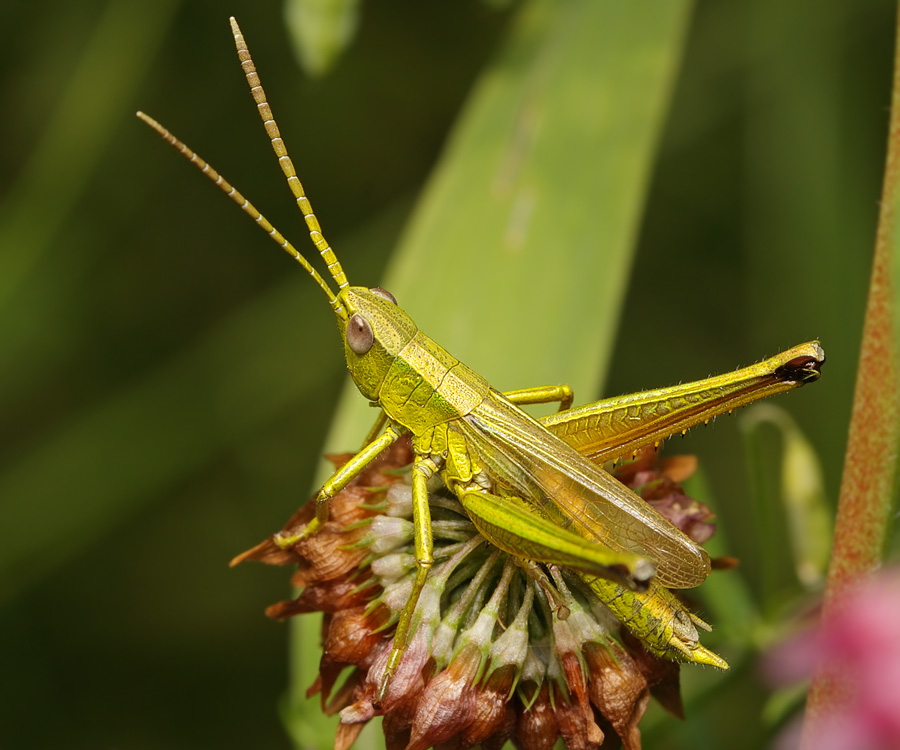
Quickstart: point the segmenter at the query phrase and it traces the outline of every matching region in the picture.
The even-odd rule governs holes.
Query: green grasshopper
[[[338,291],[334,291],[305,258],[258,210],[203,160],[149,116],[138,115],[211,179],[305,269],[325,294],[337,320],[349,371],[361,394],[381,410],[363,448],[325,482],[317,496],[315,517],[301,533],[277,535],[276,542],[285,548],[316,533],[329,519],[329,501],[399,437],[408,433],[415,455],[412,471],[416,572],[413,588],[398,621],[392,651],[375,701],[382,701],[403,654],[417,601],[433,561],[427,482],[436,473],[460,501],[476,528],[490,543],[510,554],[526,568],[541,563],[571,568],[653,653],[672,659],[727,668],[725,661],[700,645],[696,628],[710,628],[682,605],[668,589],[698,586],[711,570],[708,553],[603,469],[602,464],[755,400],[817,380],[825,355],[817,341],[803,344],[756,365],[723,376],[571,408],[573,393],[568,386],[549,386],[502,393],[419,330],[388,292],[379,288],[351,287],[338,259],[324,237],[279,132],[240,29],[232,17],[231,24],[238,55],[269,138],[316,247]],[[558,402],[560,411],[539,420],[527,415],[521,405]]]

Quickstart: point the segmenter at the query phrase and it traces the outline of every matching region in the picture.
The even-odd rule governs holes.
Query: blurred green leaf
[[[122,125],[124,114],[121,101],[130,99],[135,82],[149,71],[156,47],[160,42],[179,3],[169,0],[136,5],[126,0],[115,0],[107,5],[80,58],[73,67],[66,90],[55,111],[45,125],[41,135],[11,190],[0,205],[0,246],[3,250],[0,278],[0,304],[5,305],[26,274],[52,246],[63,223],[87,185],[116,127]],[[113,56],[116,65],[108,64]]]
[[[740,427],[751,436],[764,424],[772,425],[780,431],[782,443],[780,481],[780,500],[787,522],[791,554],[797,579],[807,589],[818,589],[824,582],[831,546],[832,535],[831,506],[825,494],[821,465],[813,447],[796,423],[784,409],[771,404],[756,404],[741,417]]]
[[[292,276],[211,330],[207,337],[135,383],[59,425],[0,478],[0,496],[8,501],[0,505],[0,602],[7,599],[73,558],[146,502],[210,462],[223,451],[239,446],[260,425],[266,423],[310,392],[322,392],[335,372],[325,367],[307,367],[302,350],[288,356],[282,341],[258,333],[275,328],[284,319],[311,320],[323,305],[320,296],[297,295],[296,288],[304,279]],[[371,249],[390,242],[396,234],[400,211],[379,216],[362,236],[345,241],[350,250],[357,242]],[[58,492],[65,491],[65,502],[57,502]],[[169,446],[168,452],[154,450],[159,445]]]
[[[285,0],[284,5],[285,24],[297,61],[306,73],[314,77],[323,75],[328,72],[355,35],[360,22],[361,0]]]
[[[760,621],[760,610],[738,568],[737,570],[714,571],[697,592],[704,605],[704,613],[708,613],[708,621],[714,624],[714,634],[726,643],[744,645],[752,642],[754,629]],[[701,465],[697,470],[684,484],[688,496],[711,507],[715,506],[707,474]],[[733,549],[729,540],[728,528],[717,523],[716,534],[704,545],[712,559],[730,556]],[[732,667],[736,666],[733,655],[729,653],[727,657]]]
[[[383,281],[422,330],[502,390],[552,383],[569,382],[578,400],[587,401],[602,388],[615,337],[655,151],[676,72],[690,3],[660,2],[626,10],[614,2],[557,2],[540,0],[523,5],[503,51],[482,76],[454,130]],[[336,421],[327,441],[330,451],[354,446],[368,430],[373,416],[349,380]],[[361,283],[349,268],[350,283]]]

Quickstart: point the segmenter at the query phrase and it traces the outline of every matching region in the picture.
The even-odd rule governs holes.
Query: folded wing
[[[711,571],[707,552],[668,521],[622,483],[554,435],[495,391],[491,391],[482,403],[457,425],[481,464],[494,481],[533,505],[557,524],[614,550],[645,555],[657,561],[657,582],[672,589],[699,586]]]

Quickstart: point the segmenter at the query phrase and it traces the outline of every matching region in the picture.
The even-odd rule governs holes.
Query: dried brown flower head
[[[639,723],[651,694],[673,715],[682,716],[678,665],[650,654],[576,578],[551,566],[543,586],[524,573],[509,556],[490,546],[477,532],[456,500],[438,492],[431,496],[435,562],[417,606],[408,645],[382,704],[376,709],[373,699],[392,645],[393,630],[411,587],[415,571],[411,493],[406,467],[413,461],[409,442],[401,439],[330,503],[330,520],[316,535],[283,550],[270,538],[234,559],[233,564],[247,560],[298,566],[291,582],[302,590],[297,598],[268,607],[267,615],[282,620],[305,612],[324,612],[323,647],[319,675],[307,694],[320,694],[323,711],[342,717],[334,747],[348,749],[367,720],[381,713],[388,750],[439,748],[498,748],[509,739],[521,750],[550,750],[561,737],[570,750],[622,746],[628,750],[640,749]],[[678,482],[694,470],[693,458],[681,457],[662,462],[651,448],[613,472],[696,541],[703,542],[712,534],[709,509],[686,496]],[[314,517],[314,503],[307,503],[284,527],[285,533],[300,530]],[[350,455],[330,457],[337,467]]]

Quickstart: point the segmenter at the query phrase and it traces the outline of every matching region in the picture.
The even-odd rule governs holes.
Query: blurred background
[[[265,619],[263,607],[289,595],[288,572],[249,566],[229,570],[227,561],[277,529],[309,494],[346,370],[321,293],[242,214],[133,116],[139,108],[156,117],[221,171],[303,249],[305,232],[255,113],[235,56],[226,16],[238,17],[312,203],[353,284],[378,285],[421,194],[474,91],[496,80],[496,62],[516,53],[507,40],[541,35],[539,3],[467,0],[451,4],[361,3],[355,33],[329,70],[311,76],[292,51],[297,39],[279,3],[156,0],[152,3],[82,2],[0,5],[6,47],[0,168],[0,398],[2,402],[0,481],[0,747],[290,747],[278,715],[288,684],[288,628]],[[613,315],[564,321],[551,345],[587,350],[592,326],[614,326],[608,371],[576,383],[576,401],[672,384],[730,370],[816,337],[829,354],[821,383],[777,401],[801,427],[819,460],[829,503],[837,498],[876,222],[888,121],[895,20],[892,4],[870,0],[782,3],[772,0],[682,3],[667,38],[663,92]],[[753,508],[778,482],[783,436],[763,429],[749,447],[734,416],[672,443],[671,450],[698,454],[729,554],[741,558],[741,591],[761,625],[749,634],[724,627],[713,647],[742,654],[732,675],[693,691],[685,669],[689,722],[648,717],[645,747],[762,747],[782,718],[761,719],[770,691],[756,674],[754,654],[790,612],[813,600],[792,569],[783,516]],[[499,329],[484,335],[498,362],[467,359],[465,338],[451,349],[501,389],[533,385],[549,376],[500,368],[534,356],[562,382],[569,370],[536,336],[510,337]],[[473,291],[488,306],[492,281],[472,265],[468,291],[421,272],[415,283],[431,308],[407,306],[426,331],[428,318],[454,318],[449,302]],[[571,299],[540,286],[546,270],[537,266],[526,295],[532,308],[565,309]],[[615,154],[573,154],[600,174]],[[514,318],[513,310],[478,308],[482,320]]]

